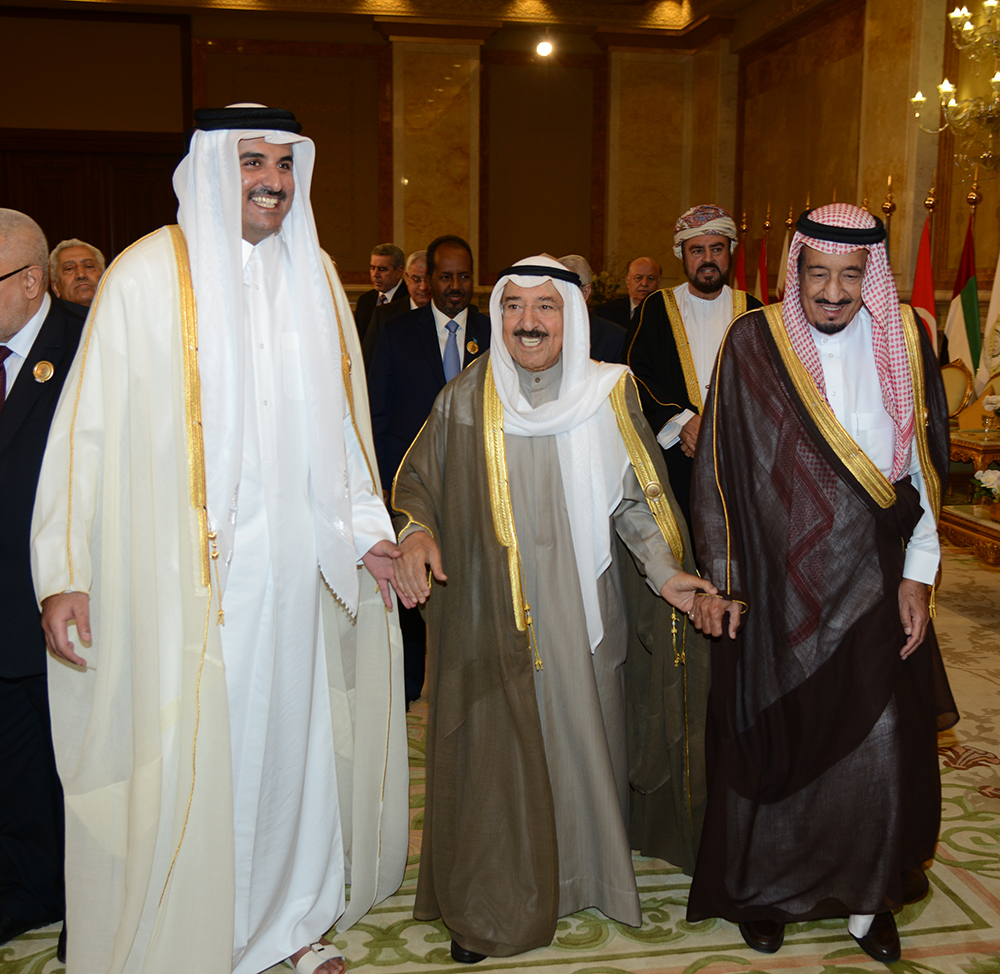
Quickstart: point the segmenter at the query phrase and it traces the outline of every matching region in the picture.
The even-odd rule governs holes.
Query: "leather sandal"
[[[312,974],[325,963],[334,960],[344,961],[344,968],[347,968],[346,960],[334,945],[317,941],[309,945],[306,953],[293,965],[297,974]]]

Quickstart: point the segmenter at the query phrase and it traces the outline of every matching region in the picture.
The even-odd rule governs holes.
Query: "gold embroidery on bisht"
[[[664,301],[681,365],[690,402],[694,405],[699,413],[703,412],[703,402],[691,351],[685,327],[672,290],[668,288],[662,290]]]
[[[896,504],[895,488],[838,421],[832,409],[820,393],[818,387],[792,347],[790,338],[784,324],[781,305],[773,304],[765,308],[765,315],[783,362],[802,401],[821,434],[848,469],[880,507],[887,509]]]

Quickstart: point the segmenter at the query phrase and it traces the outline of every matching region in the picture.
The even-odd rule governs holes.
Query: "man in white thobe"
[[[199,127],[175,175],[180,227],[164,228],[128,249],[106,274],[54,423],[58,434],[45,460],[33,531],[33,565],[49,650],[57,756],[67,795],[69,959],[75,971],[177,971],[197,957],[200,968],[254,974],[288,958],[301,974],[341,971],[345,962],[321,937],[339,916],[346,927],[399,885],[406,858],[406,773],[398,631],[385,612],[397,549],[374,470],[360,351],[336,271],[319,246],[308,196],[315,149],[290,113],[254,105],[196,112]],[[345,914],[345,854],[351,867],[352,909]],[[75,623],[86,661],[67,636]]]

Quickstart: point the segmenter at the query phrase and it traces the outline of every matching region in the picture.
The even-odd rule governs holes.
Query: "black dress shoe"
[[[874,916],[868,932],[861,938],[853,937],[866,953],[875,960],[885,963],[889,963],[899,960],[901,955],[901,947],[897,929],[893,914],[889,911]]]
[[[740,922],[739,927],[741,934],[748,945],[759,952],[768,953],[776,953],[782,945],[785,926],[784,922],[767,919],[760,920]]]
[[[929,881],[924,870],[920,867],[902,872],[902,882],[903,904],[911,904],[917,902],[925,897],[929,890]]]
[[[66,953],[67,939],[66,924],[65,920],[59,935],[56,952],[56,957],[59,962],[65,965],[66,961]]]
[[[453,939],[451,942],[451,955],[454,961],[465,964],[472,964],[477,963],[485,959],[486,955],[463,948]]]

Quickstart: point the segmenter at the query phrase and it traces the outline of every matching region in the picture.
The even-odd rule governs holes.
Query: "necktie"
[[[0,409],[2,409],[6,395],[6,372],[4,364],[5,359],[12,353],[8,347],[4,346],[0,348]]]
[[[378,305],[380,306],[387,303],[387,297],[384,292],[379,294]]]
[[[458,350],[456,334],[459,326],[456,321],[451,320],[445,325],[449,333],[446,343],[443,362],[446,382],[450,382],[461,372],[461,363]]]

